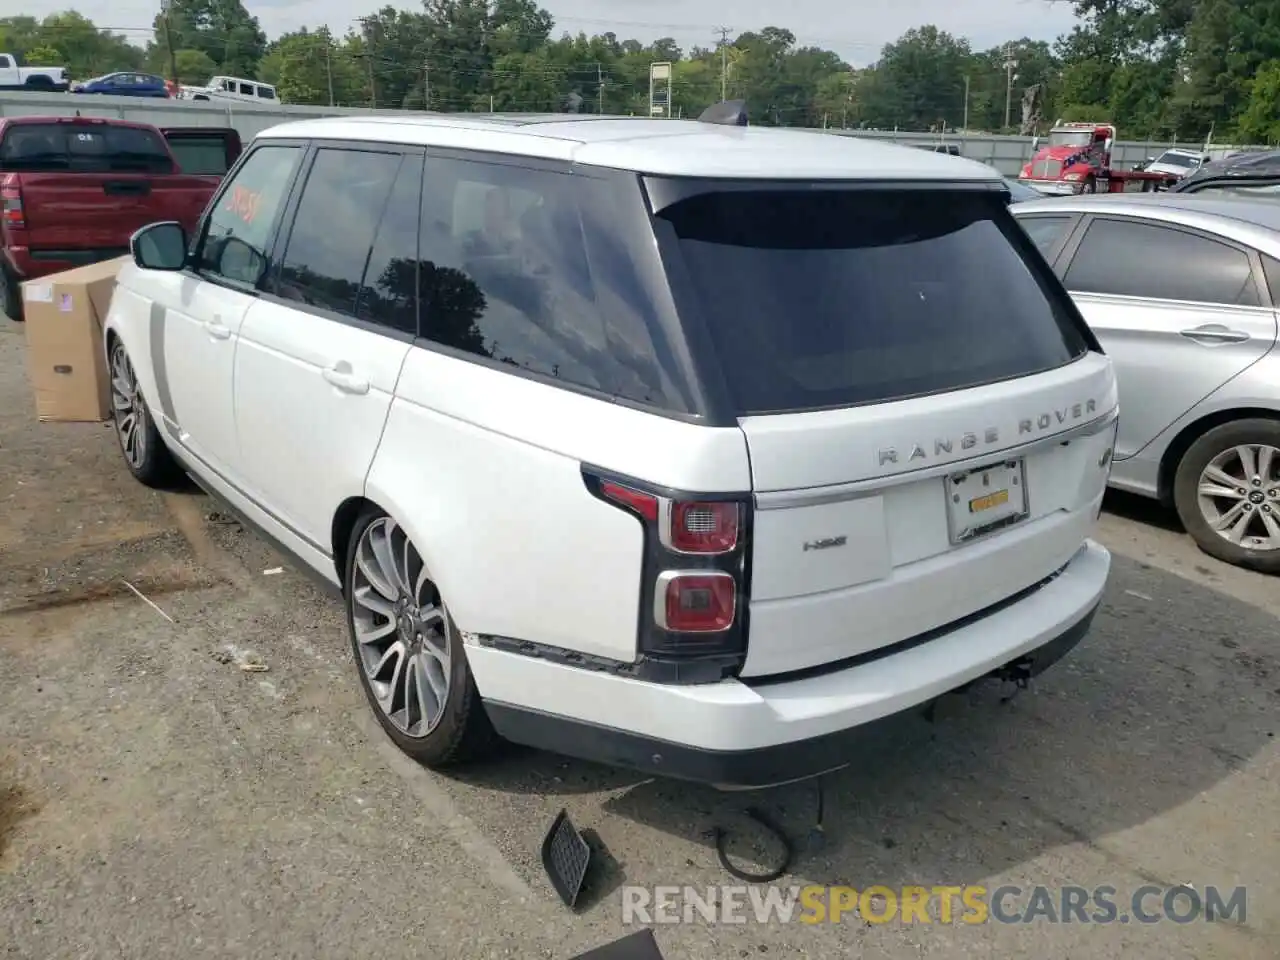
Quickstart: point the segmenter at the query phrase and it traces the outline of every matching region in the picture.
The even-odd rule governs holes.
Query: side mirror
[[[168,271],[180,271],[187,263],[187,236],[181,224],[175,221],[153,223],[135,232],[130,239],[130,250],[135,263],[145,269]]]

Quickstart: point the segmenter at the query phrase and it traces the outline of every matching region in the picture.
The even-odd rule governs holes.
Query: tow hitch
[[[1028,656],[1011,661],[994,671],[991,675],[1005,683],[1014,683],[1013,691],[1001,699],[1001,703],[1007,703],[1014,699],[1021,691],[1027,689],[1034,674],[1034,659]]]

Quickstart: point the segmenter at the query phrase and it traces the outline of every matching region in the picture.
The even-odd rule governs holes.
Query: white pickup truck
[[[8,53],[0,53],[0,90],[22,90],[32,92],[65,92],[69,86],[64,67],[20,67],[16,55]]]

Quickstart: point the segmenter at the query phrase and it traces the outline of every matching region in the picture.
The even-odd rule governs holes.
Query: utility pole
[[[721,70],[721,103],[727,99],[727,59],[728,37],[732,28],[724,27],[715,28],[715,32],[720,34]]]
[[[162,9],[166,43],[168,47],[171,75],[171,79],[175,87],[179,87],[179,80],[176,59],[176,54],[171,25],[171,5],[170,0],[164,0]]]
[[[326,31],[325,38],[325,59],[329,101],[331,107],[335,106],[332,69],[331,60],[331,50],[332,42],[331,37]]]
[[[598,61],[597,66],[598,94],[598,114],[603,115],[604,111],[604,81],[602,71],[602,66]]]
[[[376,19],[369,16],[358,18],[365,30],[367,37],[367,49],[365,54],[367,62],[370,87],[371,109],[376,109],[377,104],[376,97],[376,83],[374,65],[375,41],[375,29]]]
[[[1013,57],[1013,44],[1006,44],[1006,57],[1005,66],[1007,78],[1006,87],[1006,103],[1004,125],[1006,129],[1011,125],[1011,106],[1013,82],[1016,77],[1014,72],[1018,65],[1017,61]]]
[[[429,64],[429,60],[424,58],[423,70],[424,72],[424,84],[423,93],[424,101],[423,108],[426,112],[430,110],[430,87]]]
[[[970,78],[967,74],[964,78],[964,105],[962,130],[967,132],[968,128],[969,116],[970,90]]]

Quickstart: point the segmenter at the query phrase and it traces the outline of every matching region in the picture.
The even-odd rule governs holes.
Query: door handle
[[[1191,328],[1180,332],[1182,336],[1195,341],[1206,343],[1230,343],[1243,342],[1250,339],[1250,335],[1245,332],[1231,329],[1219,324],[1207,324],[1195,328]]]
[[[369,393],[370,385],[367,380],[356,375],[348,362],[342,361],[332,367],[324,368],[322,372],[325,380],[337,389],[349,394],[362,395]]]
[[[207,333],[212,337],[216,339],[223,340],[229,339],[231,335],[230,329],[221,323],[219,317],[209,321],[205,321],[203,325]]]

